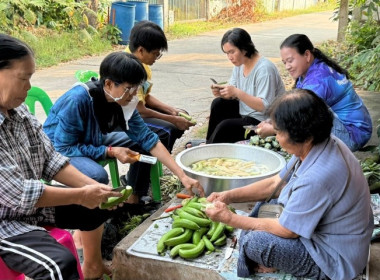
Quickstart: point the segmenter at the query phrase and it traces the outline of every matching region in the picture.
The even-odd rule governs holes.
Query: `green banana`
[[[160,255],[161,254],[165,251],[166,247],[165,245],[165,241],[169,239],[177,236],[184,233],[185,230],[182,228],[174,228],[169,231],[162,236],[157,244],[157,251]]]
[[[212,223],[209,230],[206,234],[208,238],[211,238],[216,229],[216,228],[219,224],[220,223],[216,221],[212,221]]]
[[[191,220],[179,218],[179,219],[174,220],[172,224],[172,228],[176,228],[180,227],[189,229],[194,230],[198,230],[200,229],[199,225],[192,221]]]
[[[225,224],[221,222],[220,222],[216,228],[210,239],[211,242],[214,242],[215,241],[224,234],[225,226]]]
[[[232,233],[234,231],[234,227],[227,225],[226,224],[225,229],[226,231],[230,233]]]
[[[179,112],[178,115],[179,116],[183,117],[184,118],[194,124],[196,124],[196,120],[195,120],[189,115],[183,112]]]
[[[201,203],[189,201],[191,202],[187,203],[186,207],[190,207],[195,208],[199,210],[203,210],[201,209],[205,206]]]
[[[185,232],[179,236],[173,237],[164,241],[165,246],[167,246],[171,247],[176,246],[176,245],[185,243],[191,239],[193,234],[193,231],[189,229],[185,229]]]
[[[201,240],[203,235],[208,231],[208,228],[204,228],[206,227],[202,228],[201,228],[193,233],[192,240],[193,244],[198,244],[200,240]]]
[[[191,249],[196,247],[196,245],[191,243],[182,243],[184,244],[179,244],[173,247],[170,251],[170,257],[174,258],[175,257],[179,254],[179,250],[182,249]]]
[[[207,237],[205,234],[202,238],[202,240],[203,240],[208,251],[214,252],[215,250],[215,248],[211,242]]]
[[[200,218],[193,215],[181,209],[176,209],[178,210],[177,212],[178,214],[181,218],[190,220],[196,223],[201,227],[205,227],[210,225],[211,224],[211,220],[203,218]]]
[[[202,218],[208,218],[202,211],[192,207],[183,207],[182,209],[187,212],[195,216]]]
[[[227,240],[227,238],[225,234],[224,233],[221,237],[214,242],[212,243],[217,246],[222,246],[226,244]]]
[[[202,254],[205,248],[205,244],[203,240],[201,240],[196,246],[195,248],[189,249],[179,249],[179,254],[182,258],[187,259],[192,259],[197,257],[201,254]]]
[[[102,209],[106,209],[111,208],[123,202],[128,199],[131,194],[132,194],[133,190],[131,186],[125,186],[127,187],[120,192],[123,195],[120,197],[109,197],[107,202],[104,202],[99,205],[99,208]]]

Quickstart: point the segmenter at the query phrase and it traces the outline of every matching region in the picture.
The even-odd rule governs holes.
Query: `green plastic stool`
[[[152,188],[152,192],[153,200],[156,201],[161,201],[161,196],[160,181],[160,177],[163,176],[163,172],[162,163],[159,161],[157,161],[156,164],[155,164],[151,166],[150,175],[151,184]]]
[[[77,70],[75,74],[76,79],[79,81],[83,83],[85,83],[91,80],[92,77],[97,78],[99,77],[98,73],[95,72],[90,70]]]
[[[118,168],[117,159],[115,158],[108,158],[110,159],[100,160],[96,162],[101,165],[103,167],[107,165],[108,163],[111,179],[111,181],[113,188],[117,188],[117,187],[121,186],[120,183]]]
[[[35,103],[38,102],[42,105],[42,107],[46,114],[46,116],[48,115],[50,110],[53,105],[53,104],[50,98],[45,91],[38,87],[32,86],[30,90],[28,91],[27,96],[25,100],[25,104],[27,105],[30,112],[34,115],[35,115]]]

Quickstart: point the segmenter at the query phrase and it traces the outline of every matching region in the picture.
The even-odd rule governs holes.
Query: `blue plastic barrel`
[[[116,26],[121,30],[121,41],[118,43],[124,45],[128,44],[131,30],[133,28],[135,17],[135,5],[130,3],[122,2],[112,2],[110,17],[109,21],[111,25]]]
[[[163,5],[159,4],[150,4],[149,7],[149,21],[151,21],[155,23],[160,26],[162,30],[164,29],[163,24]]]
[[[148,20],[148,2],[146,1],[129,1],[125,3],[136,5],[135,12],[135,22],[143,21],[144,20]]]

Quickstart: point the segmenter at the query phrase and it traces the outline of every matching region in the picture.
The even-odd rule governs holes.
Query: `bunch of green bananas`
[[[184,199],[182,202],[184,208],[176,209],[172,215],[172,229],[170,230],[161,237],[157,244],[157,253],[164,256],[166,250],[170,248],[170,257],[174,258],[178,255],[184,259],[195,259],[203,253],[209,254],[217,250],[215,246],[219,247],[225,245],[227,242],[227,236],[231,234],[234,230],[234,228],[219,222],[215,222],[209,219],[204,212],[207,204],[206,198],[202,198],[194,197],[195,198]],[[231,212],[235,210],[230,207]]]

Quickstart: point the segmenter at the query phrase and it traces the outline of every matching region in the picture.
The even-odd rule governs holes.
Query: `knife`
[[[232,254],[232,253],[235,248],[237,243],[237,239],[235,235],[234,237],[233,235],[232,240],[230,245],[231,246],[227,248],[225,254],[225,258],[226,260],[229,259]]]
[[[120,192],[127,187],[121,186],[120,187],[114,188],[110,191]]]
[[[243,129],[250,130],[251,132],[251,130],[255,131],[257,129],[257,125],[246,125],[242,127],[245,128]]]

